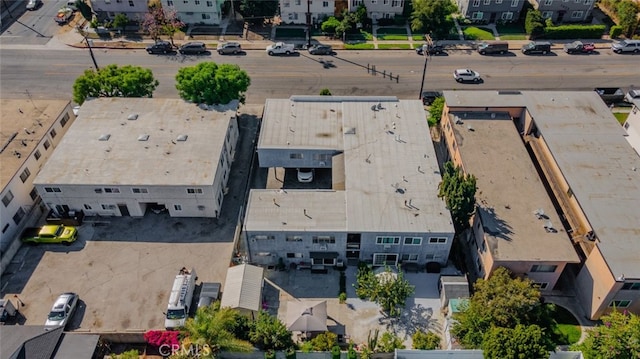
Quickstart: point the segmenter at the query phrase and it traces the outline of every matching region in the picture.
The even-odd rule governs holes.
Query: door
[[[120,212],[121,216],[130,216],[130,214],[129,212],[126,204],[117,204],[118,208]]]
[[[346,254],[346,259],[360,259],[361,237],[361,233],[347,233]]]
[[[559,11],[558,14],[558,16],[556,20],[557,23],[561,23],[563,20],[564,16],[566,12],[567,11]]]
[[[493,12],[492,12],[490,16],[490,18],[489,23],[491,24],[495,22],[497,13]]]

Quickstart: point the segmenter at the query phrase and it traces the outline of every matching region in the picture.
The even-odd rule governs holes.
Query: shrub
[[[341,292],[339,295],[339,301],[342,305],[343,304],[346,302],[347,296],[345,292]]]
[[[267,350],[264,355],[265,359],[276,359],[276,352],[272,350]]]
[[[412,337],[413,349],[424,350],[434,350],[440,348],[440,338],[436,333],[430,332],[417,331]]]
[[[337,345],[337,334],[330,332],[325,332],[318,335],[308,342],[313,350],[318,351],[330,351],[333,347]],[[303,345],[303,351],[305,348]]]
[[[329,89],[328,88],[325,88],[321,89],[321,90],[319,94],[321,96],[332,96],[332,95]]]
[[[124,352],[118,356],[116,357],[119,359],[138,359],[140,353],[135,349],[131,349],[131,350]]]
[[[614,38],[618,38],[622,33],[623,29],[622,26],[616,25],[614,26],[612,26],[610,30],[609,35],[612,39]]]
[[[349,347],[347,355],[347,359],[357,359],[357,354],[356,350],[353,349],[353,345],[351,344]]]
[[[340,359],[341,351],[339,346],[336,345],[332,347],[331,351],[332,359]]]
[[[179,345],[179,332],[177,331],[150,330],[144,334],[144,338],[147,343],[155,347],[159,347],[162,345],[168,345],[172,346],[175,345]]]
[[[605,25],[560,25],[562,26],[545,27],[543,37],[547,39],[573,39],[577,38],[588,39],[600,39],[605,31]]]
[[[295,349],[291,348],[290,348],[286,350],[285,354],[285,358],[288,359],[296,359],[296,353]]]

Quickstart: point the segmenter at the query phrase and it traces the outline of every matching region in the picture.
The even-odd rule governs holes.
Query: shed
[[[221,301],[221,307],[229,307],[252,315],[258,312],[261,308],[261,303],[263,280],[263,268],[247,264],[242,264],[228,269]]]
[[[452,276],[442,275],[439,279],[438,287],[440,292],[441,308],[445,308],[449,303],[449,299],[458,299],[469,298],[470,295],[469,290],[469,286],[468,279],[464,276]]]

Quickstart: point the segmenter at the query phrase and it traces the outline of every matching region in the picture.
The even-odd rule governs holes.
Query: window
[[[101,193],[104,191],[100,188],[95,188],[94,191],[96,193]]]
[[[61,126],[61,127],[65,127],[65,125],[69,122],[67,121],[71,118],[70,117],[68,113],[64,115],[60,122]]]
[[[546,282],[533,282],[532,285],[535,288],[537,288],[541,290],[545,290],[548,286],[548,283]]]
[[[495,3],[498,4],[502,4],[502,1],[504,0],[496,0]]]
[[[301,153],[291,153],[290,155],[290,159],[303,159],[303,154]],[[296,17],[297,19],[297,15],[296,13]]]
[[[213,7],[213,2],[211,1],[206,1],[206,6],[209,7]]]
[[[13,217],[13,220],[16,225],[20,225],[19,224],[24,217],[25,216],[25,212],[23,208],[21,206],[16,212]]]
[[[116,0],[116,3],[122,3],[122,0]]]
[[[414,262],[418,260],[418,255],[416,254],[402,254],[401,260],[404,261],[410,262]]]
[[[205,13],[201,14],[203,16],[201,16],[203,20],[207,20],[212,18],[211,17],[210,14],[203,14]]]
[[[45,150],[48,150],[50,146],[50,144],[49,140],[47,140],[44,142],[44,146]]]
[[[46,187],[44,188],[45,192],[52,193],[60,193],[61,191],[61,189],[57,187]]]
[[[195,5],[200,5],[201,1],[200,3],[200,0],[195,0]]]
[[[168,0],[167,3],[168,7],[173,7],[174,5],[173,1],[172,0]]]
[[[483,18],[483,12],[476,12],[472,13],[472,20],[482,20]]]
[[[333,155],[327,154],[313,154],[312,158],[313,158],[314,161],[326,161],[331,160],[332,156]]]
[[[56,129],[52,129],[49,134],[50,134],[51,137],[54,138],[56,137],[57,133],[55,130]]]
[[[630,306],[631,302],[630,300],[613,300],[609,305],[609,307],[624,308],[626,308]]]
[[[2,203],[3,203],[5,207],[7,207],[14,197],[13,193],[9,190],[6,195],[2,198]]]
[[[258,240],[275,240],[275,236],[271,235],[267,236],[268,235],[257,235],[253,237],[253,239]]]
[[[188,4],[188,0],[183,0],[184,5],[185,4]]]
[[[542,11],[542,16],[544,19],[549,18],[551,18],[553,14],[553,12],[551,11],[544,11],[543,13]]]
[[[511,7],[517,7],[519,2],[518,0],[512,0],[511,5]]]
[[[640,290],[640,282],[631,283],[631,282],[629,283],[624,283],[623,287],[621,288],[624,290]]]
[[[2,233],[5,233],[8,229],[10,225],[8,222],[7,225],[6,223],[2,230]]]
[[[300,236],[287,236],[286,239],[287,242],[302,242],[303,240],[304,239]]]
[[[105,4],[111,4],[111,0],[105,0]]]
[[[395,7],[403,7],[403,1],[398,0],[394,0],[393,2],[392,0],[392,5],[390,6]]]
[[[513,18],[513,12],[503,12],[501,15],[501,19],[504,20],[512,20]]]
[[[148,193],[148,190],[145,188],[132,188],[132,192],[135,193],[139,194],[142,193]]]
[[[202,194],[203,192],[204,191],[200,188],[187,188],[187,193],[190,194]]]
[[[314,236],[312,240],[313,244],[335,244],[335,237],[331,236]]]
[[[23,183],[28,179],[31,173],[30,172],[28,168],[25,168],[23,172],[21,173],[20,178],[21,179]]]
[[[396,245],[400,243],[400,237],[385,237],[379,236],[381,237],[376,237],[376,244],[392,244]]]
[[[30,195],[30,197],[33,201],[34,200],[38,197],[38,193],[36,188],[35,187],[31,190]]]
[[[34,154],[35,159],[38,160],[41,158],[41,152],[38,150],[36,150]]]
[[[557,265],[533,265],[531,269],[531,272],[555,272],[557,268]]]
[[[492,0],[484,0],[483,3],[485,5],[490,5],[490,1]]]
[[[422,239],[421,237],[405,237],[404,240],[404,244],[407,245],[421,245]]]
[[[119,188],[104,188],[104,192],[107,193],[120,193],[120,192]]]
[[[101,207],[103,210],[114,210],[116,209],[116,205],[114,204],[102,204]]]
[[[182,206],[178,204],[176,204],[175,206],[174,204],[174,209],[177,211],[182,211]]]
[[[93,209],[92,208],[90,205],[86,204],[83,205],[84,209],[89,210]]]
[[[301,0],[293,0],[295,1],[295,5],[301,5]]]
[[[447,242],[447,238],[445,237],[430,237],[429,239],[429,243],[433,243],[444,244]]]
[[[583,16],[583,11],[573,11],[571,17],[572,18],[582,18]]]
[[[284,4],[285,9],[286,7],[290,7],[290,2],[289,1],[285,1]]]
[[[474,7],[478,7],[480,4],[480,0],[474,0],[473,3],[472,7],[473,6]]]
[[[552,5],[553,1],[554,0],[545,0],[544,3],[544,5],[548,6]]]
[[[584,5],[590,5],[592,2],[592,0],[584,0]]]
[[[322,6],[326,8],[327,7],[329,6],[329,2],[327,1],[323,1],[323,5]]]
[[[389,0],[383,0],[383,5],[389,5]]]

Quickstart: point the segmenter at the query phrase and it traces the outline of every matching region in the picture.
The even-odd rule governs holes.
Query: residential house
[[[282,22],[289,24],[307,24],[306,14],[308,11],[311,15],[310,23],[317,27],[318,25],[327,18],[335,15],[335,0],[280,0],[280,13]]]
[[[405,2],[410,0],[349,0],[348,8],[350,12],[355,12],[360,5],[365,5],[368,17],[372,19],[375,24],[378,19],[392,19],[398,15],[402,15],[404,10]]]
[[[460,13],[474,22],[494,23],[497,21],[517,21],[523,8],[526,0],[456,0]]]
[[[162,6],[165,10],[171,9],[175,9],[178,18],[187,25],[219,25],[222,19],[221,4],[225,1],[221,0],[161,0]]]
[[[30,226],[44,211],[40,198],[33,184],[35,178],[75,119],[70,102],[61,100],[18,100],[2,99],[0,109],[0,135],[1,139],[0,158],[0,181],[2,204],[0,208],[0,216],[2,227],[0,242],[1,259],[0,264],[0,273],[4,271],[21,245],[18,238],[25,227]]]
[[[243,230],[251,263],[273,265],[282,260],[286,265],[303,262],[314,265],[335,265],[340,260],[368,261],[377,266],[411,263],[424,266],[427,262],[436,262],[443,265],[447,262],[454,234],[450,213],[437,195],[437,188],[441,178],[422,103],[418,100],[401,100],[390,97],[293,96],[289,99],[267,99],[257,148],[259,167],[312,168],[331,174],[331,189],[286,189],[254,189],[250,191]]]
[[[640,158],[625,138],[625,130],[618,123],[608,107],[595,92],[541,91],[444,91],[445,105],[443,120],[451,126],[458,126],[457,121],[449,122],[449,115],[453,114],[475,130],[474,122],[455,114],[460,113],[473,117],[494,113],[508,113],[522,139],[520,143],[514,143],[504,150],[509,153],[518,153],[518,146],[525,146],[551,198],[557,215],[545,205],[531,213],[523,213],[529,218],[540,215],[539,226],[549,227],[544,216],[548,216],[559,242],[567,235],[580,257],[580,265],[566,264],[569,283],[573,280],[577,294],[577,300],[588,317],[595,320],[617,308],[640,314],[640,268],[637,264],[640,253],[639,231],[640,215],[636,209],[640,207]],[[541,263],[529,268],[526,274],[553,276],[563,267],[555,263]],[[489,208],[493,207],[499,216],[506,215],[514,205],[509,197],[504,200],[488,203]],[[502,154],[503,161],[526,161],[522,156]],[[477,148],[479,152],[492,152],[491,146],[502,146],[497,138],[491,145]],[[461,127],[466,139],[473,141],[475,134]],[[526,250],[539,251],[535,246],[529,245]],[[528,196],[527,189],[522,189],[521,196]],[[512,173],[513,177],[520,178],[523,173]],[[544,262],[547,257],[540,257],[539,261]],[[482,204],[483,193],[478,193]],[[505,194],[511,190],[504,186]],[[545,233],[539,240],[544,241]]]
[[[148,12],[148,0],[92,0],[90,1],[92,9],[96,14],[99,21],[109,20],[113,20],[117,14],[123,14],[133,21],[140,21],[144,18],[144,14]]]
[[[550,18],[555,23],[578,22],[586,21],[591,15],[594,5],[594,0],[529,0],[535,9],[540,11],[544,19]]]
[[[47,206],[58,213],[81,209],[88,215],[117,216],[143,216],[149,209],[166,210],[172,217],[219,217],[238,136],[237,113],[237,100],[227,105],[208,108],[176,99],[134,98],[99,98],[85,102],[80,109],[78,118],[47,163],[34,180],[35,185]]]

